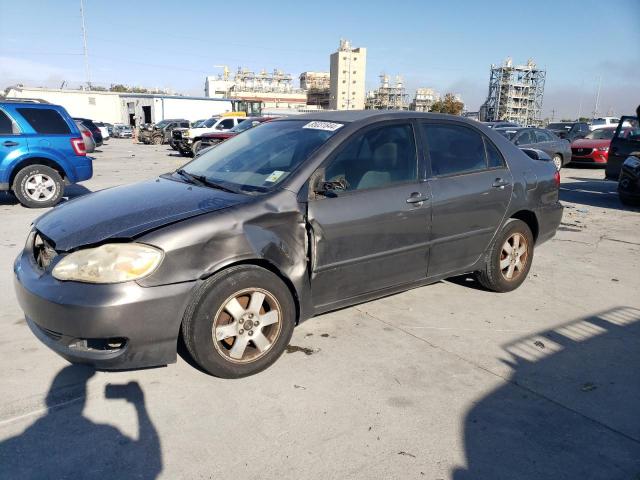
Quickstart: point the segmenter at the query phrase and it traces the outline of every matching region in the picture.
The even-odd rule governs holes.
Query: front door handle
[[[19,145],[19,143],[18,142],[10,141],[6,141],[2,143],[4,144],[3,145],[7,147],[10,147]]]
[[[502,178],[496,178],[493,183],[492,186],[492,187],[497,188],[503,188],[511,183],[507,180]]]
[[[418,204],[418,206],[428,199],[428,197],[419,193],[420,192],[413,192],[406,200],[407,205],[408,204]]]

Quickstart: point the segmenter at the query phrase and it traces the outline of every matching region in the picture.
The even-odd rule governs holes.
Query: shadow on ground
[[[103,479],[109,478],[154,479],[163,471],[159,436],[146,410],[144,395],[138,383],[134,381],[124,385],[106,385],[105,397],[114,401],[123,400],[134,406],[138,421],[138,439],[129,438],[112,425],[95,423],[83,415],[86,399],[87,382],[94,374],[94,369],[73,365],[64,368],[54,378],[46,398],[47,412],[19,435],[0,442],[0,478]]]
[[[577,177],[567,177],[578,181],[569,183],[567,182],[561,184],[559,195],[561,201],[565,201],[588,206],[622,210],[634,210],[622,204],[619,199],[617,191],[617,182],[606,180],[599,180]]]
[[[67,201],[93,192],[81,184],[72,184],[65,186],[64,196],[61,202]],[[0,192],[0,205],[16,205],[19,203],[14,195],[8,192]]]
[[[464,439],[467,467],[458,469],[452,474],[455,480],[487,479],[530,480],[547,479],[634,480],[640,478],[640,309],[622,307],[568,323],[539,334],[518,339],[504,347],[513,359],[510,364],[514,372],[508,383],[481,399],[466,415],[464,426]]]

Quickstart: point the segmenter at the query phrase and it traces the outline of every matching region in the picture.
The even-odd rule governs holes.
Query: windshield
[[[500,129],[498,129],[494,130],[504,136],[510,140],[512,140],[517,133],[518,133],[518,130]]]
[[[603,118],[597,118],[599,119],[594,119],[591,121],[591,125],[602,125],[606,124],[606,120]]]
[[[168,120],[163,120],[159,122],[154,126],[161,128],[171,122]]]
[[[595,130],[586,135],[584,138],[589,139],[599,139],[597,140],[606,139],[612,139],[614,135],[615,131],[615,129],[611,128],[612,129],[606,128],[608,129],[601,129]]]
[[[204,177],[209,182],[219,184],[235,190],[266,192],[284,180],[320,146],[330,138],[343,125],[329,122],[311,122],[304,120],[267,122],[259,128],[251,129],[241,135],[235,136],[198,157],[183,168],[189,174]]]
[[[573,123],[568,123],[562,122],[564,123],[550,123],[547,127],[548,129],[555,130],[560,130],[564,129],[569,130],[573,127]]]
[[[254,122],[258,122],[256,120],[246,119],[235,126],[229,130],[229,132],[238,133],[249,129],[253,127],[254,126]]]
[[[209,128],[213,127],[215,124],[219,119],[219,117],[212,117],[202,122],[198,127],[205,128],[203,127]]]

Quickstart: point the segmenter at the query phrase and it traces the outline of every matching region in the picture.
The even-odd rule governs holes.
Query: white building
[[[366,48],[352,48],[350,42],[346,40],[341,40],[338,51],[330,55],[330,109],[341,110],[365,109]]]
[[[7,91],[7,98],[38,98],[64,107],[72,117],[83,117],[109,123],[123,123],[129,125],[137,125],[141,123],[156,123],[161,120],[171,118],[182,118],[192,121],[206,118],[233,110],[233,102],[228,99],[224,99],[141,93],[126,93],[99,91],[60,89],[54,89],[35,87],[9,87]]]

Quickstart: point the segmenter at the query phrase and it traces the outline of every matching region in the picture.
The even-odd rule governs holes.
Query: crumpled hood
[[[37,219],[34,224],[35,228],[54,243],[57,250],[67,251],[85,245],[95,244],[111,238],[131,238],[153,229],[181,220],[236,205],[251,200],[250,196],[230,193],[210,188],[191,185],[163,178],[159,178],[133,184],[112,188],[87,195],[58,206]]]

